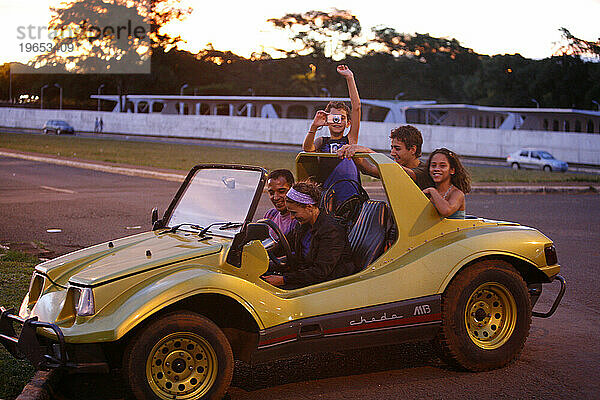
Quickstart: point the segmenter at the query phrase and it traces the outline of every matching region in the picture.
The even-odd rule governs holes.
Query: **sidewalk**
[[[185,178],[187,171],[136,166],[103,162],[99,161],[79,160],[37,153],[31,153],[0,148],[0,156],[3,156],[67,166],[125,175],[164,180],[182,182]],[[515,193],[529,194],[558,193],[571,193],[600,192],[600,185],[592,185],[579,183],[550,182],[541,184],[537,183],[532,184],[522,183],[480,183],[472,185],[472,193],[502,194]],[[372,186],[368,182],[365,187]]]

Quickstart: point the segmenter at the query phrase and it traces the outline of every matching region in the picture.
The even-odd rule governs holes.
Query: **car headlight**
[[[78,316],[89,316],[95,314],[95,308],[93,290],[90,288],[75,288],[74,293],[73,292],[74,298],[75,310]]]
[[[28,306],[31,310],[39,298],[41,294],[44,287],[44,277],[38,273],[34,272],[30,284],[28,292],[29,294],[28,302]]]

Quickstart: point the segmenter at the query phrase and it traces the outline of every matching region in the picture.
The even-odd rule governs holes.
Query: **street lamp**
[[[404,96],[405,93],[404,92],[400,92],[398,93],[394,96],[394,100],[398,100],[400,97]]]
[[[188,87],[189,85],[186,83],[180,87],[180,96],[183,96],[184,89]],[[183,114],[184,112],[184,104],[182,103],[180,103],[180,114]]]
[[[594,100],[590,101],[598,107],[598,111],[600,111],[600,103]]]
[[[530,100],[536,104],[536,108],[540,108],[539,102],[535,99],[533,98],[531,99]]]
[[[101,84],[98,88],[97,90],[97,94],[99,95],[101,94],[101,90],[104,88],[105,84]],[[101,109],[101,102],[100,98],[98,98],[97,103],[97,108],[99,112]]]
[[[12,71],[11,66],[12,68],[12,63],[9,63],[9,103],[13,104],[12,103]]]
[[[59,84],[55,83],[54,86],[58,88],[59,88],[59,109],[62,110],[62,94],[63,90],[61,86]]]
[[[43,90],[48,87],[50,86],[47,84],[41,87],[40,104],[40,108],[43,109]]]

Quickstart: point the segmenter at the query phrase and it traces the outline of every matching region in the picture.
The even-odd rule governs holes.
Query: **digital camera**
[[[330,124],[337,124],[342,122],[342,116],[338,114],[328,114],[327,119],[327,123]]]

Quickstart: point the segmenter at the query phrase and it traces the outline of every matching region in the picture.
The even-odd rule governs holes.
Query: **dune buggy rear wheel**
[[[522,350],[529,332],[531,321],[531,303],[526,284],[518,273],[509,263],[499,260],[485,260],[472,265],[459,272],[442,295],[442,326],[436,340],[442,358],[450,364],[472,371],[484,371],[502,367],[515,360]]]
[[[129,345],[124,355],[123,372],[132,392],[137,399],[188,400],[195,399],[220,399],[224,396],[232,378],[233,370],[233,357],[231,347],[221,330],[211,321],[197,314],[186,312],[176,312],[168,314],[147,326]]]

